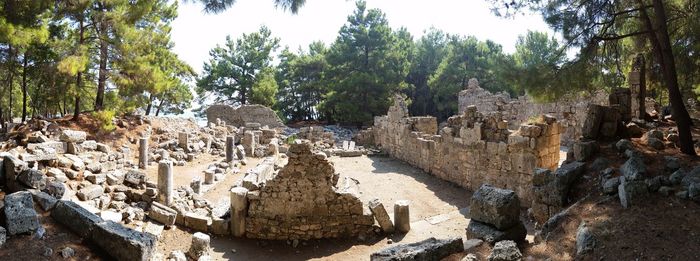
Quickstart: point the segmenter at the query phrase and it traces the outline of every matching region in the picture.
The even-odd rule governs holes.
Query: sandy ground
[[[313,240],[302,242],[295,248],[285,241],[271,241],[212,236],[213,258],[217,260],[228,260],[232,259],[249,260],[367,260],[372,252],[390,246],[389,239],[394,243],[411,243],[431,237],[445,238],[450,237],[464,237],[468,219],[468,203],[471,193],[466,190],[439,179],[393,159],[382,157],[363,157],[350,158],[331,157],[337,171],[341,176],[354,178],[360,182],[361,198],[365,201],[376,197],[385,205],[390,216],[393,216],[393,202],[402,199],[411,200],[410,216],[412,221],[410,232],[404,235],[393,235],[387,238],[373,238],[362,241],[358,239],[332,240]],[[158,251],[166,256],[173,250],[187,251],[192,233],[175,228],[164,232],[158,246]],[[230,176],[205,195],[205,197],[216,202],[218,198],[228,195],[228,189],[235,181],[236,176]]]

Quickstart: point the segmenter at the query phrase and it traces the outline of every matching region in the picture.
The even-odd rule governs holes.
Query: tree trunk
[[[107,76],[108,45],[106,39],[107,35],[106,33],[107,27],[105,22],[100,22],[100,33],[99,39],[100,43],[99,70],[98,82],[96,98],[95,105],[95,111],[99,111],[103,109],[105,88]]]
[[[159,114],[161,110],[164,103],[164,100],[162,99],[160,99],[159,105],[157,107],[156,111],[155,116],[159,116]]]
[[[149,100],[146,110],[145,115],[147,116],[149,115],[152,108],[153,98],[154,98],[152,93],[151,95],[150,93]]]
[[[27,69],[28,65],[27,58],[28,53],[26,52],[25,51],[23,61],[22,82],[22,93],[23,97],[22,116],[22,122],[26,122],[27,110]]]
[[[13,104],[13,85],[14,67],[13,69],[14,63],[14,55],[12,49],[12,45],[9,45],[8,48],[8,85],[9,97],[8,112],[9,122],[13,122],[12,108]]]
[[[75,99],[74,114],[73,121],[77,121],[79,120],[80,108],[80,93],[82,81],[82,71],[77,72],[76,85],[76,94]],[[79,38],[79,46],[82,46],[84,42],[84,24],[82,18],[79,24],[80,31]]]
[[[642,10],[642,17],[647,27],[652,33],[648,34],[655,54],[661,67],[663,78],[668,90],[669,100],[672,110],[672,116],[676,123],[678,128],[680,149],[683,153],[690,155],[696,155],[691,130],[692,121],[686,108],[683,102],[683,98],[678,86],[677,73],[675,66],[675,62],[668,33],[667,18],[664,5],[662,0],[653,0],[654,16],[656,24],[656,29],[645,9]]]

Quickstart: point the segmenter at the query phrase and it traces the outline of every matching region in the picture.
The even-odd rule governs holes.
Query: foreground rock
[[[579,257],[588,252],[592,251],[596,244],[596,240],[590,228],[586,223],[587,222],[582,222],[579,226],[577,230],[576,239],[576,256]]]
[[[106,221],[96,225],[91,237],[93,242],[107,252],[111,256],[117,260],[149,260],[156,245],[156,240],[155,236],[148,233],[139,232],[112,221]]]
[[[492,253],[488,256],[487,261],[511,261],[522,260],[522,255],[515,242],[510,240],[501,241],[497,242],[492,250]]]
[[[4,201],[5,206],[4,209],[4,214],[6,219],[7,229],[7,235],[14,235],[23,233],[32,232],[39,228],[40,226],[38,219],[38,215],[34,208],[34,204],[32,198],[32,196],[29,192],[24,191],[6,195]]]
[[[425,240],[416,243],[396,245],[371,254],[370,260],[375,261],[382,261],[386,260],[399,261],[418,260],[427,261],[440,260],[455,253],[463,252],[463,243],[461,238],[437,239],[431,237]]]
[[[94,229],[96,224],[103,221],[100,217],[94,214],[72,201],[59,201],[51,213],[51,217],[59,223],[65,226],[83,238],[88,238]]]
[[[496,188],[489,185],[482,185],[474,194],[471,200],[470,211],[471,220],[467,228],[467,238],[472,239],[477,238],[492,243],[503,240],[508,240],[521,241],[525,239],[527,231],[519,218],[520,214],[520,203],[517,194],[511,190]]]

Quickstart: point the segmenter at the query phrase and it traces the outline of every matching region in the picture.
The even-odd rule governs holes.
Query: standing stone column
[[[394,217],[395,229],[399,232],[406,233],[410,231],[410,227],[409,204],[409,200],[397,200],[394,205]]]
[[[148,137],[143,137],[139,139],[139,168],[145,169],[148,165]]]
[[[245,220],[247,212],[248,203],[247,198],[248,189],[241,187],[235,187],[230,190],[231,214],[231,229],[233,236],[238,237],[243,237],[245,234]]]
[[[172,162],[167,160],[163,160],[159,162],[158,169],[158,184],[157,182],[158,190],[158,197],[160,202],[167,206],[171,205],[173,201],[173,197],[172,193],[173,189],[173,183]]]
[[[209,169],[204,171],[205,176],[204,183],[209,185],[214,183],[215,179],[215,173],[213,170]]]
[[[183,132],[179,132],[181,133],[178,133],[178,143],[179,147],[184,149],[187,150],[189,146],[188,139],[189,138],[187,133]]]
[[[234,158],[235,152],[234,147],[235,149],[235,137],[233,136],[227,136],[226,139],[225,149],[226,153],[226,162],[228,163],[232,162]]]
[[[633,59],[632,68],[628,76],[629,87],[631,95],[631,113],[633,119],[645,119],[646,109],[645,101],[646,95],[645,68],[645,62],[643,54],[637,54],[637,56]]]

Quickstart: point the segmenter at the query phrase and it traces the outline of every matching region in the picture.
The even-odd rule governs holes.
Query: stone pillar
[[[173,183],[172,162],[167,160],[159,161],[158,170],[158,183],[157,183],[159,195],[158,196],[160,202],[167,206],[171,205],[173,201],[173,197],[172,193],[173,189]]]
[[[139,139],[139,168],[145,169],[148,165],[148,137],[143,137]]]
[[[187,255],[194,260],[198,260],[200,258],[204,256],[209,256],[210,250],[210,236],[206,234],[200,232],[196,232],[192,237],[191,245]]]
[[[205,175],[204,184],[213,184],[215,179],[215,173],[213,170],[209,169],[210,170],[205,170],[204,173]]]
[[[397,200],[394,205],[394,223],[396,231],[403,233],[406,233],[410,231],[410,227],[409,204],[409,200]]]
[[[248,204],[247,197],[248,189],[241,187],[235,187],[230,190],[231,214],[231,231],[234,237],[243,237],[245,234],[245,219],[247,214],[247,210]]]
[[[184,149],[187,150],[189,146],[188,138],[189,138],[187,133],[183,132],[179,132],[181,133],[178,133],[178,143],[179,147]]]
[[[246,154],[254,157],[255,145],[256,145],[254,141],[254,133],[251,131],[245,131],[242,139],[241,142],[245,149]]]
[[[643,54],[637,54],[635,58],[633,59],[632,68],[628,76],[629,87],[631,94],[631,115],[633,119],[637,119],[644,120],[646,112],[645,107],[646,90],[645,73],[645,62]]]
[[[386,211],[383,205],[379,200],[375,198],[369,201],[368,205],[370,210],[382,229],[386,233],[394,233],[394,226],[391,221],[389,216]]]
[[[231,163],[233,160],[235,156],[235,137],[233,136],[227,136],[226,139],[225,149],[226,153],[226,161],[227,163]]]

